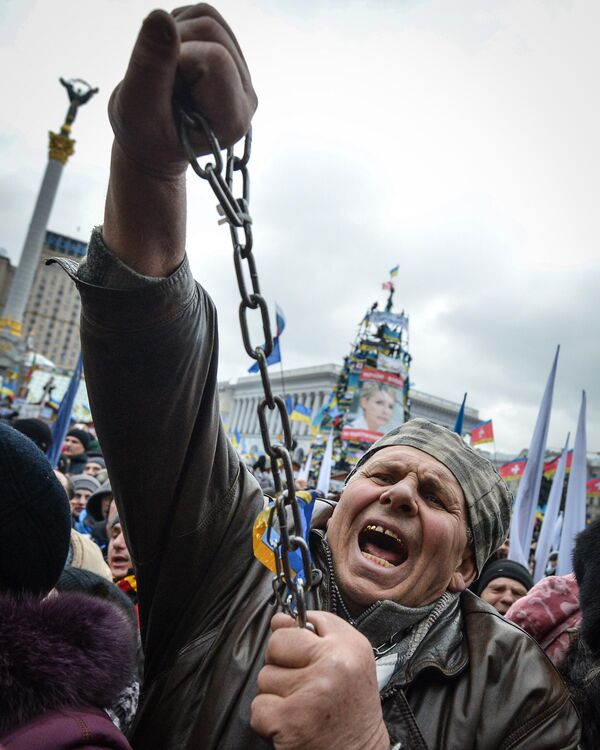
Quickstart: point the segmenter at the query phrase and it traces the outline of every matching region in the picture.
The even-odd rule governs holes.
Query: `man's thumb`
[[[154,10],[145,19],[136,41],[125,77],[121,85],[123,91],[122,96],[126,95],[129,101],[134,100],[138,105],[150,107],[159,103],[161,99],[170,102],[172,96],[179,55],[180,41],[175,22],[171,15],[161,10]]]

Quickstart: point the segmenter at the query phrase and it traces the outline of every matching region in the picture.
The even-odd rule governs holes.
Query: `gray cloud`
[[[528,444],[556,343],[562,344],[550,437],[551,445],[562,446],[566,430],[574,431],[582,386],[587,388],[589,448],[600,448],[599,337],[597,175],[600,169],[600,111],[592,95],[600,53],[595,37],[600,7],[585,0],[493,1],[482,6],[469,0],[417,2],[331,2],[318,4],[223,0],[220,8],[238,33],[252,67],[261,102],[255,122],[255,142],[251,170],[257,261],[266,298],[281,303],[289,322],[281,344],[287,368],[339,361],[347,352],[365,308],[386,298],[380,287],[392,265],[400,263],[396,302],[410,314],[415,387],[458,401],[467,389],[470,404],[495,421],[498,450],[515,453]],[[0,140],[0,242],[15,258],[22,244],[45,163],[45,131],[58,128],[67,105],[58,75],[81,75],[102,89],[76,121],[77,152],[66,168],[49,228],[85,239],[91,226],[100,221],[111,137],[104,110],[111,90],[120,77],[138,27],[152,6],[145,0],[88,2],[84,25],[74,0],[60,0],[47,6],[25,0],[0,11],[1,66],[15,73],[0,80],[0,94],[11,109]],[[221,377],[238,377],[248,366],[237,324],[238,297],[227,230],[217,226],[213,197],[191,175],[188,247],[193,270],[218,303],[221,325]],[[254,340],[262,335],[252,322]]]

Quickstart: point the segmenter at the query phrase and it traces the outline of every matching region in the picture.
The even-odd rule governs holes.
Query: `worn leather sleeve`
[[[81,333],[85,375],[92,412],[138,577],[140,619],[149,675],[168,663],[188,641],[215,626],[252,556],[251,531],[253,520],[262,507],[262,493],[228,441],[219,417],[217,370],[218,350],[217,315],[210,297],[192,278],[187,259],[177,271],[163,280],[134,284],[134,288],[112,288],[92,283],[89,272],[76,279],[82,301]],[[101,241],[96,233],[92,243]]]

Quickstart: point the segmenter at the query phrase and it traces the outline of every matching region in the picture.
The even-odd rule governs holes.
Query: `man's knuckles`
[[[245,91],[237,67],[228,50],[219,43],[191,41],[183,43],[179,61],[179,69],[186,93],[186,98],[191,99],[193,107],[206,116],[222,146],[230,146],[245,135],[248,129],[257,104],[257,99],[253,89]]]
[[[297,668],[305,666],[314,659],[314,645],[311,641],[316,639],[313,633],[296,628],[286,628],[274,631],[271,635],[265,654],[265,663],[291,668]]]
[[[257,680],[257,685],[258,693],[271,694],[283,697],[287,697],[302,683],[304,671],[297,669],[287,669],[267,664],[260,670]]]
[[[251,706],[250,725],[253,730],[263,737],[269,739],[280,730],[282,702],[282,698],[269,694],[259,694],[252,701]]]

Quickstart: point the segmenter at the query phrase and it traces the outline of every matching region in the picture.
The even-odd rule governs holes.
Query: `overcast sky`
[[[322,0],[225,0],[217,6],[236,31],[250,65],[260,102],[254,125],[254,149],[251,163],[255,253],[265,296],[281,305],[288,320],[281,347],[286,368],[342,361],[366,307],[385,298],[380,285],[398,262],[397,305],[409,312],[414,387],[457,402],[468,391],[468,404],[494,420],[497,450],[515,454],[528,445],[556,344],[562,344],[548,445],[559,449],[568,431],[574,436],[582,388],[588,392],[588,449],[600,451],[600,209],[600,108],[597,90],[600,71],[600,4],[595,0]],[[68,101],[57,77],[81,77],[101,90],[81,111],[75,123],[76,153],[65,170],[48,228],[86,241],[91,227],[102,219],[111,135],[105,112],[109,93],[120,78],[142,19],[155,5],[144,0],[39,0],[4,0],[0,5],[0,243],[17,262],[47,159],[47,130],[60,128]],[[216,300],[221,320],[221,378],[243,376],[248,365],[237,323],[238,300],[227,228],[218,226],[209,187],[190,174],[188,250],[195,274]]]

